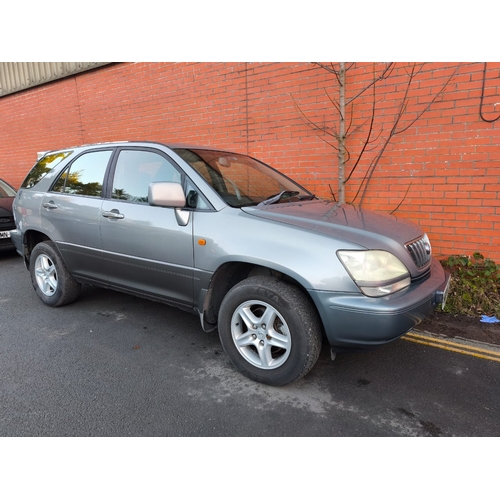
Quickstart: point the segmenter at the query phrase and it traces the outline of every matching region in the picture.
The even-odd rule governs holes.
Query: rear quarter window
[[[31,170],[25,179],[21,187],[27,189],[34,187],[38,182],[42,179],[55,167],[63,160],[73,152],[71,151],[58,152],[60,153],[49,154],[40,159]]]

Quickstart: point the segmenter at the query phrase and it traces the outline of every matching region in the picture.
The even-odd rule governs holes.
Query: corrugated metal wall
[[[112,63],[106,62],[0,62],[0,97],[32,87],[92,69]]]

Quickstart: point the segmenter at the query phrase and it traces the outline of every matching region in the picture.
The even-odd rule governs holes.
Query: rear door
[[[148,187],[151,182],[167,181],[182,182],[182,174],[169,158],[153,148],[131,148],[119,149],[110,182],[110,188],[101,208],[100,224],[103,250],[109,279],[114,285],[148,297],[165,299],[180,306],[185,305],[191,306],[193,302],[193,213],[189,212],[185,220],[181,222],[174,208],[157,207],[148,205]]]
[[[54,184],[51,190],[44,195],[41,206],[41,223],[42,229],[57,245],[68,267],[75,276],[87,276],[95,278],[102,277],[104,268],[101,256],[101,239],[99,226],[101,210],[103,187],[106,171],[114,150],[110,149],[89,151],[77,157],[62,173]]]

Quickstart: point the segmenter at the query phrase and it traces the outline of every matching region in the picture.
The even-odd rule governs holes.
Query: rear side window
[[[104,176],[106,171],[109,160],[112,154],[109,149],[104,151],[95,151],[83,154],[74,161],[63,173],[56,182],[52,190],[60,193],[99,197],[102,193]]]
[[[21,187],[24,188],[31,188],[37,184],[43,177],[55,167],[63,160],[74,151],[65,151],[61,152],[47,155],[42,158],[37,162],[28,175],[25,179]]]

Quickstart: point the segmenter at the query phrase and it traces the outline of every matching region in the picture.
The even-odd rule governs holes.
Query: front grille
[[[431,246],[427,235],[425,235],[417,240],[416,240],[405,245],[413,260],[418,269],[422,269],[430,262],[431,258]]]

